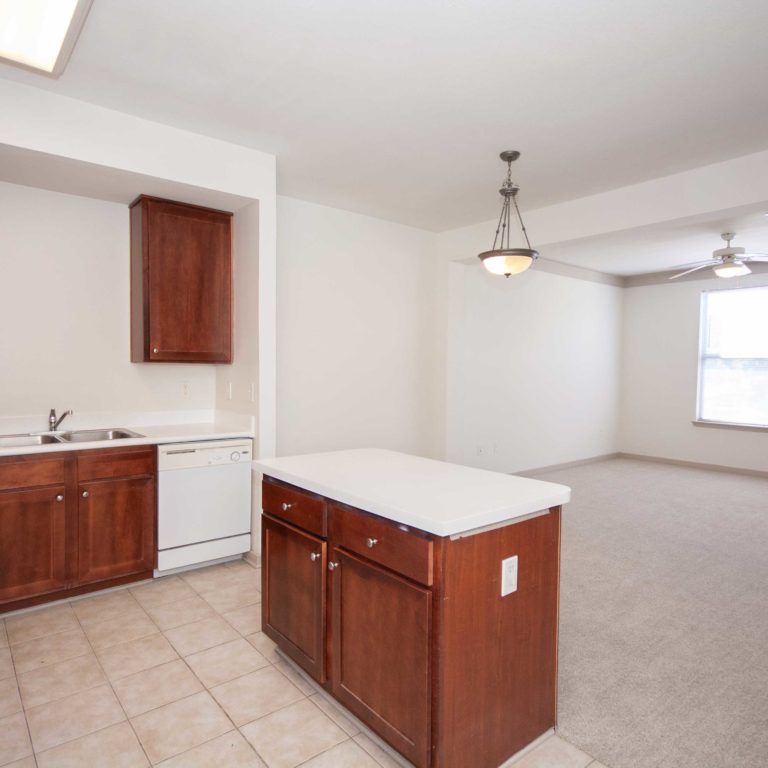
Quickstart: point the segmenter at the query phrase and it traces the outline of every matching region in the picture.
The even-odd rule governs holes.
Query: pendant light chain
[[[518,189],[511,180],[511,160],[507,161],[508,167],[507,177],[500,191],[504,198],[504,202],[502,208],[496,230],[492,250],[495,250],[498,241],[500,249],[509,248],[510,226],[510,196],[514,197]],[[499,238],[500,232],[502,237]],[[506,237],[506,246],[505,243],[505,235]]]
[[[521,228],[528,248],[531,249],[531,245],[528,237],[527,230],[525,226],[517,203],[516,194],[512,196],[513,198],[514,205]]]
[[[503,242],[504,238],[503,229],[506,225],[505,220],[505,213],[507,212],[508,208],[507,200],[505,198],[505,202],[502,208],[497,226],[493,243],[492,250],[496,250],[496,247],[500,232],[502,232],[501,239],[500,247],[503,248],[504,247]]]

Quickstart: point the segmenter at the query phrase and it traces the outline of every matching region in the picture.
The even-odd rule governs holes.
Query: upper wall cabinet
[[[131,362],[171,362],[232,363],[232,214],[141,195],[130,207],[131,239]]]

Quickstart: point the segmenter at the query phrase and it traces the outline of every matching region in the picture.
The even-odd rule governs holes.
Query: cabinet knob
[[[55,500],[58,502],[62,502],[64,499],[64,495],[60,494],[58,495],[57,495]]]
[[[314,562],[318,561],[321,557],[321,553],[315,552],[314,552],[310,554],[310,558],[312,562]]]
[[[154,348],[152,350],[153,354],[157,354],[159,351],[160,350],[156,347],[152,347]]]
[[[90,495],[89,491],[86,490],[82,492],[82,497],[84,498],[88,498]]]
[[[374,538],[367,538],[366,543],[367,548],[372,548],[378,543],[378,539]]]
[[[289,509],[293,506],[293,504],[285,502],[283,502],[281,506],[282,506],[283,511],[287,511]]]
[[[328,571],[332,571],[336,569],[340,566],[340,563],[332,561],[328,563]]]

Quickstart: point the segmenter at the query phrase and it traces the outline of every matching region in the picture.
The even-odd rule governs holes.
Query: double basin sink
[[[143,435],[124,428],[112,428],[101,430],[81,430],[62,432],[35,433],[8,435],[0,435],[0,448],[11,447],[29,447],[43,445],[85,442],[108,441],[143,437]]]

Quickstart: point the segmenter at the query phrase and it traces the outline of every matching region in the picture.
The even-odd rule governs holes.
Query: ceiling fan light
[[[747,265],[740,261],[735,260],[720,265],[716,265],[713,270],[718,277],[723,278],[729,278],[747,275],[751,273],[751,269]]]
[[[507,277],[514,274],[519,274],[527,270],[538,256],[538,252],[533,249],[514,249],[492,250],[481,253],[478,257],[488,272],[495,275],[503,275]]]

